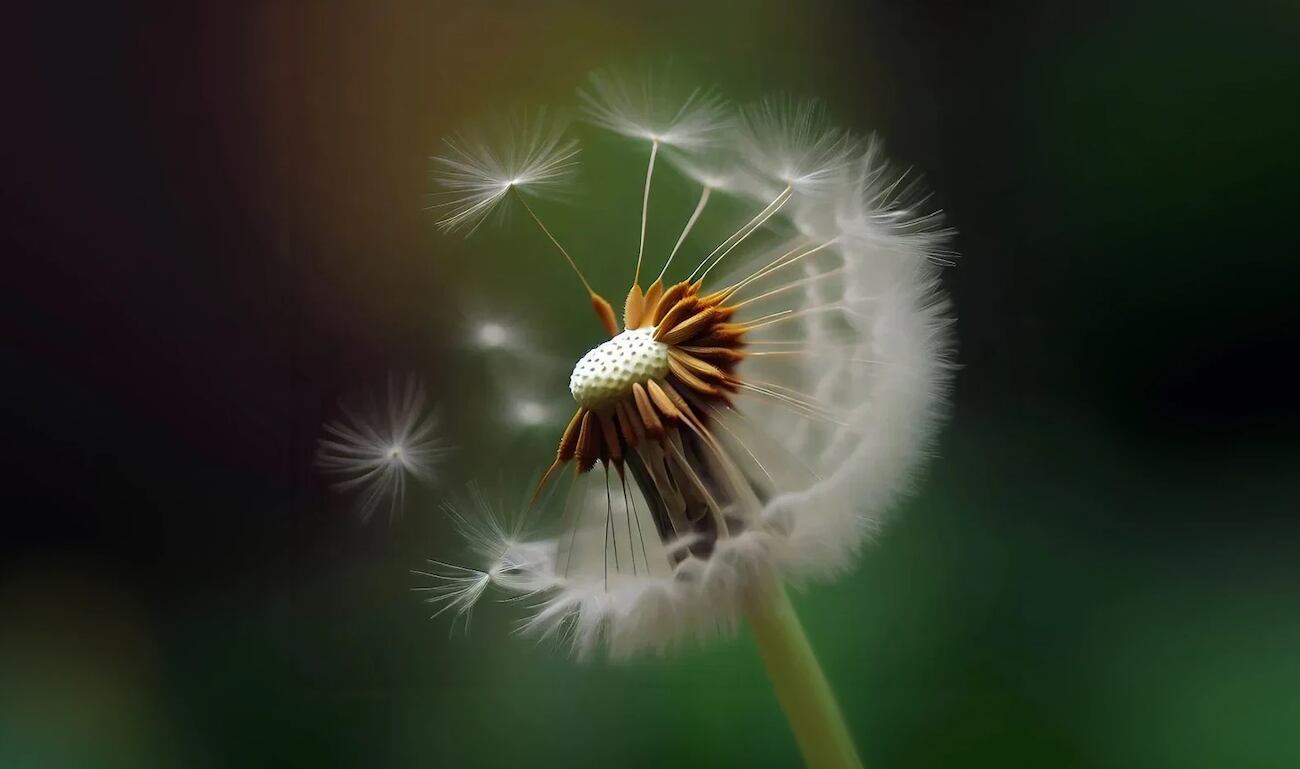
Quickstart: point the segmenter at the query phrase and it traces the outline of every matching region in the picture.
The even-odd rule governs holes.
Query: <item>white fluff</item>
[[[539,196],[555,192],[571,179],[578,166],[579,149],[575,140],[566,137],[564,124],[548,120],[543,111],[533,120],[513,120],[502,127],[493,141],[486,143],[457,138],[445,138],[446,153],[432,158],[435,180],[443,190],[435,195],[434,209],[441,214],[436,226],[444,230],[466,230],[471,232],[485,220],[513,190]]]
[[[325,436],[319,442],[317,465],[323,472],[343,477],[333,486],[337,491],[358,491],[356,506],[362,520],[368,520],[381,507],[387,506],[390,520],[400,514],[403,507],[408,476],[426,483],[432,481],[434,468],[446,450],[436,433],[438,421],[435,413],[426,413],[424,390],[412,376],[400,382],[390,377],[385,400],[381,403],[372,397],[362,413],[341,405],[342,418],[324,424]]]
[[[801,191],[825,190],[838,183],[860,145],[847,131],[827,125],[824,108],[820,104],[810,101],[799,102],[789,98],[772,98],[744,107],[738,114],[738,129],[735,143],[743,159],[758,176],[770,178],[772,188],[778,189],[787,185]]]
[[[602,650],[617,659],[731,631],[750,605],[782,580],[799,582],[830,578],[846,569],[912,482],[932,442],[952,372],[948,304],[939,292],[936,264],[947,261],[941,219],[924,209],[914,187],[884,165],[879,146],[825,125],[819,107],[786,100],[765,102],[742,110],[731,137],[677,155],[679,167],[708,188],[728,189],[759,212],[776,211],[766,229],[728,258],[729,279],[709,275],[706,291],[758,274],[737,296],[753,300],[738,320],[772,316],[781,320],[750,333],[751,353],[738,372],[768,391],[744,391],[734,409],[716,408],[709,414],[735,468],[769,488],[764,498],[739,498],[728,515],[745,522],[736,535],[720,537],[710,556],[690,555],[690,543],[659,540],[640,489],[599,468],[577,480],[565,522],[552,538],[497,541],[479,572],[508,594],[529,594],[530,613],[520,630],[537,638],[562,638],[582,657]],[[481,591],[477,581],[458,582],[454,573],[443,582],[443,601],[464,612]],[[624,135],[642,137],[628,110],[607,110],[599,122]],[[624,103],[609,96],[610,86],[598,91],[600,103]],[[774,244],[773,231],[792,233]]]
[[[664,154],[665,159],[681,173],[703,187],[730,193],[740,193],[748,186],[756,183],[752,173],[746,165],[738,160],[735,154],[724,149],[717,148],[710,152],[689,152],[670,148]]]
[[[609,72],[596,72],[589,77],[589,87],[580,91],[579,95],[592,122],[617,134],[681,149],[700,149],[713,143],[729,121],[725,101],[715,93],[695,87],[679,97],[673,97],[673,88],[662,88],[648,79],[634,83]]]

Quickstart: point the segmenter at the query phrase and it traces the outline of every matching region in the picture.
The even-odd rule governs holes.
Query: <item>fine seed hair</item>
[[[427,409],[424,389],[413,376],[401,377],[390,376],[384,398],[369,394],[362,409],[340,403],[340,417],[324,424],[315,463],[322,472],[340,478],[332,487],[337,491],[355,495],[355,509],[362,521],[369,521],[380,509],[386,509],[390,522],[400,515],[404,507],[408,478],[430,485],[435,479],[435,469],[448,450],[437,432],[439,421],[436,412]]]

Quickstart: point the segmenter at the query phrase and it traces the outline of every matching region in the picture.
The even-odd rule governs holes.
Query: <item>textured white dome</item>
[[[608,404],[627,394],[635,383],[667,376],[669,369],[668,346],[654,339],[655,327],[646,327],[622,332],[588,352],[576,364],[570,379],[570,390],[577,403],[588,408],[598,408]]]

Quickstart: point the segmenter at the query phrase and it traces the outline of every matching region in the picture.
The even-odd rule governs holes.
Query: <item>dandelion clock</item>
[[[434,161],[439,223],[444,230],[472,232],[500,208],[517,208],[538,234],[538,250],[553,251],[577,277],[586,296],[572,311],[593,316],[593,345],[574,364],[567,386],[572,410],[552,456],[538,458],[541,478],[528,502],[530,526],[506,523],[526,518],[482,505],[451,509],[458,528],[468,537],[479,562],[432,561],[428,597],[439,611],[466,613],[490,591],[521,597],[521,634],[561,640],[580,660],[598,655],[616,659],[712,640],[747,622],[809,767],[860,766],[840,711],[787,596],[786,585],[830,581],[847,569],[911,482],[931,441],[951,371],[947,305],[938,290],[937,271],[948,260],[942,223],[913,182],[884,163],[879,145],[832,126],[816,104],[780,98],[734,109],[712,92],[663,93],[598,74],[579,95],[590,122],[644,148],[645,165],[628,169],[628,184],[640,192],[640,229],[624,242],[582,248],[625,262],[630,286],[618,311],[592,288],[568,248],[581,233],[555,232],[541,216],[546,194],[576,181],[579,148],[555,122],[513,126],[499,142],[453,137]],[[673,228],[673,249],[653,254],[645,246],[657,174],[678,173],[699,187],[695,205],[684,220],[653,225]],[[711,216],[730,218],[739,207],[748,213],[717,225],[730,235],[706,244],[691,232]]]
[[[341,417],[324,425],[325,436],[320,439],[316,464],[321,471],[339,479],[334,485],[335,491],[356,492],[356,510],[362,521],[368,521],[379,510],[386,509],[391,523],[403,510],[408,476],[426,484],[433,480],[434,469],[446,453],[446,448],[437,434],[438,419],[435,413],[426,411],[424,389],[411,375],[401,379],[390,376],[385,397],[382,401],[371,394],[364,411],[343,407]]]

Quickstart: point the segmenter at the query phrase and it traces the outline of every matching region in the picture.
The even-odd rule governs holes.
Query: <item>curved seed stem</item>
[[[751,631],[777,695],[809,769],[862,769],[862,764],[834,696],[783,587],[778,586],[763,604],[752,607],[748,613]]]
[[[712,191],[712,187],[704,186],[696,206],[685,226],[668,258],[662,268],[657,280],[662,280],[673,259],[697,221],[708,202]]]
[[[515,197],[539,228],[562,254],[589,294],[595,296],[595,292],[573,259],[529,205],[517,188],[512,187]]]
[[[653,142],[646,173],[644,188],[640,235],[636,268],[633,283],[635,285],[639,284],[639,275],[643,258],[648,216],[648,205],[651,189],[651,182],[660,141],[656,138]]]

